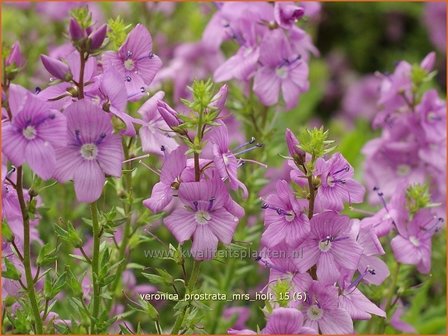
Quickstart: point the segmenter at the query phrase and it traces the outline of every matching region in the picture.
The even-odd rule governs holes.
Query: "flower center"
[[[411,236],[410,235],[409,240],[415,247],[418,247],[420,244],[418,239],[414,236]]]
[[[400,176],[405,176],[409,175],[409,174],[411,170],[410,166],[405,164],[402,164],[397,167],[397,174]]]
[[[207,224],[211,219],[211,217],[209,213],[205,211],[201,210],[200,210],[196,212],[195,217],[196,222],[201,225]]]
[[[133,60],[131,59],[126,59],[124,62],[124,66],[126,70],[131,71],[134,69],[135,65]]]
[[[32,140],[36,138],[36,129],[32,126],[30,125],[23,129],[22,133],[25,138],[29,140]]]
[[[329,237],[327,237],[319,242],[319,247],[320,251],[324,252],[328,252],[326,251],[330,250],[332,244],[331,240],[333,240]]]
[[[94,160],[96,157],[98,153],[98,150],[96,145],[91,143],[87,144],[82,145],[80,152],[82,157],[87,160]]]
[[[307,311],[307,315],[310,320],[314,321],[319,320],[322,318],[323,314],[323,310],[316,305],[312,305]]]
[[[295,213],[292,211],[291,211],[286,214],[285,215],[285,220],[288,222],[292,222],[295,218]]]
[[[287,74],[287,69],[284,67],[278,67],[276,70],[276,75],[281,78],[286,78]]]

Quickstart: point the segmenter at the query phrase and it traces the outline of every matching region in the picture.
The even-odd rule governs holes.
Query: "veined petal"
[[[55,157],[55,153],[53,147],[47,142],[43,140],[37,138],[27,143],[25,151],[25,157],[27,162],[32,170],[40,177],[44,180],[51,178],[54,170],[56,161]]]
[[[84,160],[82,164],[78,168],[75,172],[74,176],[74,180],[75,190],[78,201],[82,202],[91,203],[97,200],[101,195],[102,191],[105,181],[105,176],[103,172],[98,164],[95,160]]]
[[[101,168],[106,174],[111,175],[116,177],[120,177],[122,172],[122,164],[124,157],[121,139],[119,136],[113,134],[106,137],[103,142],[98,145],[98,150],[97,159],[98,163]]]
[[[196,229],[198,225],[195,219],[194,213],[184,208],[176,208],[172,214],[168,216],[164,219],[164,223],[170,231],[175,237],[181,243],[191,238]]]
[[[217,249],[218,239],[213,233],[207,225],[198,225],[194,234],[193,238],[193,242],[191,250],[191,253],[194,259],[199,260],[208,260],[213,258]]]
[[[233,215],[229,212],[223,208],[219,208],[214,211],[211,215],[212,219],[207,224],[210,228],[213,233],[219,240],[225,244],[229,244],[232,240],[232,238],[238,223],[238,218]]]
[[[25,149],[28,142],[20,132],[13,126],[8,122],[4,122],[2,125],[2,151],[13,164],[17,166],[21,166],[25,161]]]

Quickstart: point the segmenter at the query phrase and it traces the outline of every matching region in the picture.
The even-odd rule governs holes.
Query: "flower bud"
[[[306,154],[300,147],[299,141],[298,140],[293,133],[289,128],[287,128],[285,134],[286,141],[290,155],[292,156],[295,162],[299,164],[299,165],[304,163]]]
[[[430,72],[434,69],[435,59],[436,57],[435,52],[431,52],[423,59],[420,65],[422,69],[429,73]]]
[[[51,58],[45,55],[41,55],[41,60],[44,66],[49,73],[53,76],[57,78],[65,81],[69,81],[72,77],[72,75],[70,71],[69,66],[61,61],[57,60],[58,59]]]
[[[84,31],[77,21],[78,20],[72,19],[70,20],[69,29],[70,36],[73,41],[77,41],[85,37],[85,35]]]
[[[210,107],[215,108],[219,111],[220,111],[224,108],[225,104],[228,94],[228,88],[227,84],[223,84],[225,85],[222,85],[218,92],[214,95],[210,104]]]
[[[170,128],[172,129],[179,126],[181,123],[180,119],[177,116],[177,112],[169,106],[169,105],[162,101],[158,101],[157,103],[157,107],[158,111],[161,116],[165,121]]]
[[[104,24],[103,25],[89,35],[90,45],[90,51],[93,51],[101,47],[103,43],[106,36],[107,30],[107,26],[108,25]]]
[[[20,46],[18,42],[15,42],[12,47],[9,55],[7,59],[6,60],[6,66],[15,64],[15,66],[20,68],[21,67],[25,64],[25,61],[21,52]]]

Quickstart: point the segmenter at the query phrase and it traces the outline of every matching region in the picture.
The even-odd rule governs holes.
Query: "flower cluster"
[[[262,2],[256,3],[231,3],[218,4],[218,12],[212,17],[203,34],[203,41],[211,50],[217,50],[225,40],[233,40],[237,43],[239,48],[237,52],[217,68],[214,73],[214,80],[218,82],[225,81],[235,78],[253,86],[253,90],[263,104],[267,106],[276,105],[280,100],[281,95],[287,109],[291,109],[297,105],[300,94],[308,90],[308,61],[310,53],[318,54],[309,35],[295,24],[302,17],[315,14],[316,10],[313,6],[302,7],[292,2],[278,2],[271,4]]]
[[[276,320],[279,333],[291,333],[294,325],[294,333],[327,333],[336,334],[353,332],[353,320],[361,320],[370,319],[372,314],[385,317],[385,312],[368,299],[358,288],[360,283],[380,285],[389,274],[388,266],[377,256],[385,254],[372,223],[353,220],[341,213],[346,203],[362,203],[365,189],[354,178],[353,168],[339,152],[328,156],[333,149],[328,147],[333,142],[326,139],[328,134],[321,129],[316,129],[304,132],[300,137],[300,142],[288,128],[285,139],[289,148],[290,184],[284,180],[277,181],[276,191],[265,198],[263,203],[265,228],[261,240],[263,248],[258,259],[261,265],[269,269],[270,275],[267,287],[275,296],[276,300],[267,303],[265,309],[268,319],[267,330]]]
[[[190,113],[178,113],[165,102],[160,101],[154,106],[169,127],[169,133],[176,135],[184,144],[171,151],[162,145],[161,150],[164,154],[164,161],[160,174],[160,182],[154,185],[150,198],[144,200],[144,205],[156,213],[166,211],[171,213],[163,220],[165,224],[179,242],[183,243],[192,239],[191,253],[196,260],[213,259],[219,243],[230,244],[239,220],[244,214],[243,208],[231,198],[229,191],[240,189],[246,198],[248,194],[246,186],[238,178],[238,168],[246,162],[239,155],[262,146],[253,139],[232,149],[227,128],[222,120],[221,113],[227,97],[227,85],[222,86],[215,95],[211,94],[212,87],[210,82],[195,82],[192,88],[193,100],[184,102],[190,108]]]
[[[427,183],[430,187],[433,202],[445,203],[446,195],[445,173],[446,165],[446,104],[434,89],[425,90],[425,85],[433,76],[432,70],[435,62],[435,54],[431,53],[418,65],[412,65],[405,61],[401,61],[392,74],[382,76],[379,101],[380,110],[374,120],[374,126],[382,129],[381,136],[366,144],[362,152],[366,155],[365,166],[365,181],[370,191],[370,201],[377,203],[378,199],[375,188],[379,188],[387,200],[403,186],[416,183]],[[444,212],[441,206],[440,215]]]

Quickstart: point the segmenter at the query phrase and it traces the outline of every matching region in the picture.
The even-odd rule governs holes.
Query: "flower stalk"
[[[98,215],[97,202],[90,203],[92,221],[93,235],[93,251],[91,268],[92,268],[93,295],[92,306],[91,329],[91,333],[97,333],[97,322],[99,314],[100,304],[100,290],[101,292],[99,281],[99,266],[100,244],[100,238],[101,234],[98,219]]]

